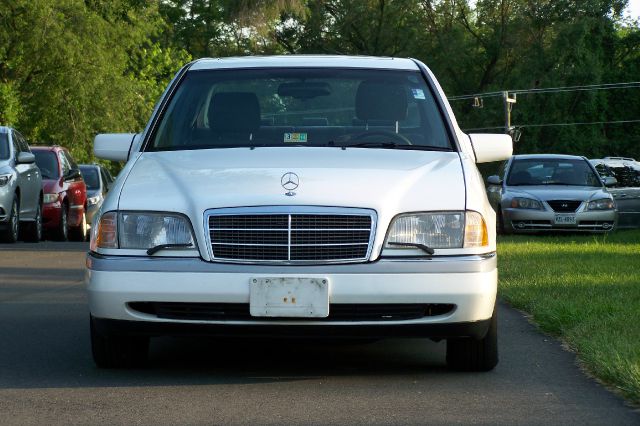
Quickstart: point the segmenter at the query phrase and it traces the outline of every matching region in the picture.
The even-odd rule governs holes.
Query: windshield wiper
[[[396,242],[388,242],[387,244],[389,245],[403,247],[412,247],[417,248],[424,251],[425,252],[430,255],[433,255],[435,252],[435,250],[423,244],[418,243]]]
[[[188,248],[193,247],[193,244],[189,243],[185,243],[183,244],[163,244],[152,247],[148,249],[146,253],[149,255],[152,255],[162,250],[175,248],[178,249],[184,249]]]
[[[342,146],[342,149],[351,148],[365,148],[370,147],[374,148],[391,149],[411,150],[432,151],[452,151],[452,149],[448,147],[435,146],[427,145],[415,145],[403,144],[392,142],[363,142],[361,143],[351,144]]]

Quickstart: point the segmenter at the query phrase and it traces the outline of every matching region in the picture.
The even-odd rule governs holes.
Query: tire
[[[506,233],[505,231],[504,220],[501,209],[499,207],[496,213],[496,230],[497,234],[501,234],[502,235]]]
[[[81,223],[79,226],[69,229],[69,234],[70,240],[75,241],[81,241],[83,242],[87,240],[88,228],[86,218],[86,211],[83,212]]]
[[[7,228],[1,232],[1,237],[2,241],[9,243],[14,243],[18,241],[19,233],[20,229],[19,214],[19,210],[17,198],[17,193],[13,201],[9,218],[7,222]]]
[[[97,367],[102,368],[121,368],[140,367],[145,365],[148,357],[149,337],[143,336],[122,336],[100,333],[97,328],[93,317],[90,317],[90,325],[92,356]]]
[[[24,240],[30,242],[38,242],[42,240],[43,229],[42,222],[42,205],[43,204],[39,203],[37,209],[35,220],[32,222],[27,223],[24,232]]]
[[[481,339],[468,338],[450,339],[447,340],[446,360],[449,368],[460,371],[475,371],[482,372],[492,370],[497,364],[499,359],[498,355],[497,334],[497,313],[495,307],[494,309],[489,328],[486,335]]]
[[[54,236],[56,240],[61,241],[67,241],[69,232],[68,221],[68,208],[66,204],[63,203],[59,223],[57,227],[54,232]]]

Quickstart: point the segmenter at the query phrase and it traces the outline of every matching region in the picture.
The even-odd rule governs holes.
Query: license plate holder
[[[250,315],[256,317],[323,318],[329,316],[329,281],[325,278],[275,277],[264,277],[260,278],[251,278],[250,283]]]
[[[554,219],[554,223],[557,225],[575,225],[576,223],[576,215],[574,214],[556,214]]]

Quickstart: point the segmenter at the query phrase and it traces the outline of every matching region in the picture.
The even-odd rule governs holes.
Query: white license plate
[[[250,315],[257,317],[327,317],[329,313],[329,285],[327,279],[317,278],[265,277],[267,278],[252,278],[250,282]]]
[[[555,224],[563,225],[566,224],[576,224],[576,216],[573,214],[556,214],[555,217]]]

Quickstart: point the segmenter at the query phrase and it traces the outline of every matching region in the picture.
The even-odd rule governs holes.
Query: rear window
[[[41,171],[43,178],[48,179],[56,179],[60,177],[59,172],[58,164],[55,153],[51,151],[32,150],[32,152],[35,156],[37,166],[38,166]]]
[[[0,159],[4,160],[10,158],[10,152],[8,138],[6,133],[0,133]]]
[[[290,69],[192,71],[187,74],[169,104],[147,150],[168,150],[263,146],[335,146],[393,144],[406,149],[433,147],[441,149],[452,149],[440,112],[433,97],[420,72],[404,71],[345,69]]]

